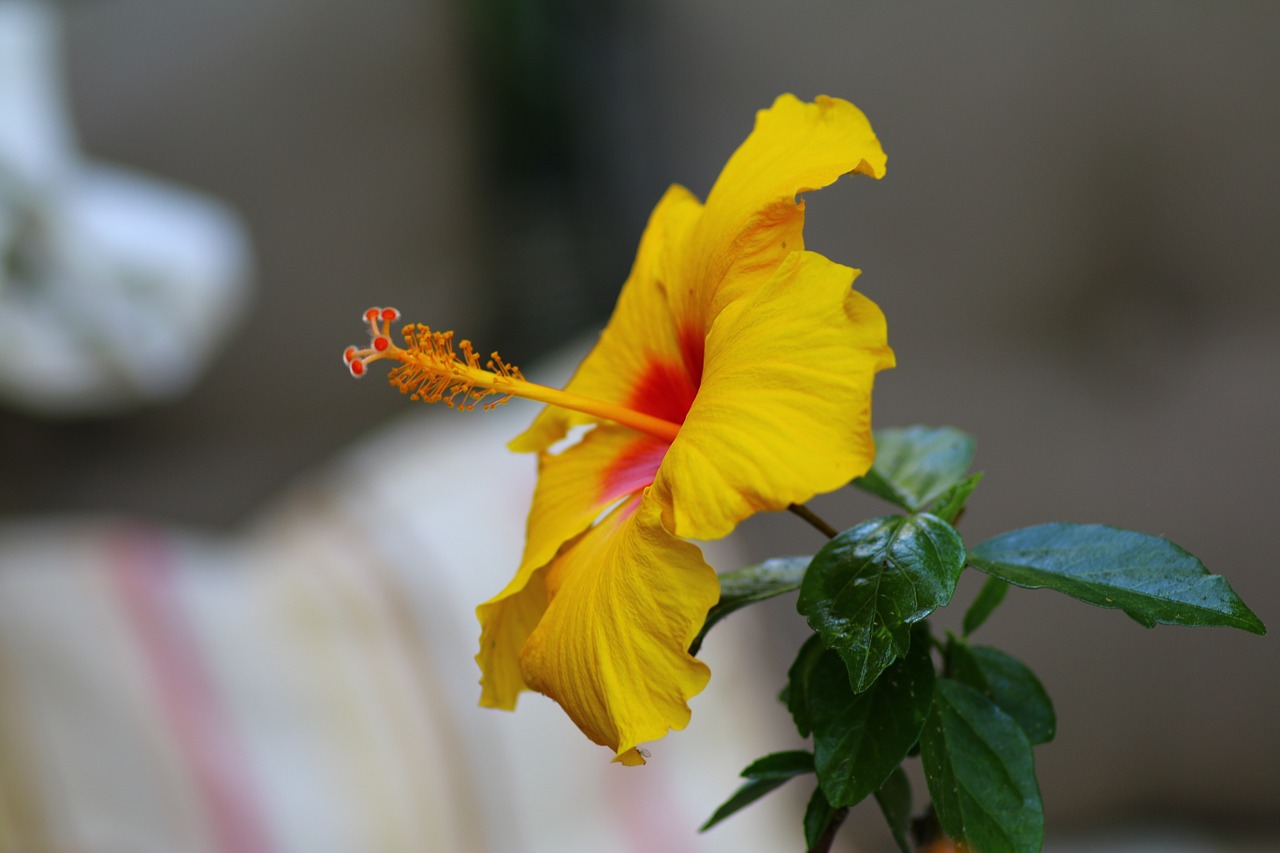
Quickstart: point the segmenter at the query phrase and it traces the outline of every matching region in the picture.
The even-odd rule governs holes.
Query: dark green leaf
[[[929,510],[933,514],[953,525],[964,510],[968,499],[983,477],[983,472],[978,472],[949,488],[935,500]]]
[[[905,509],[910,510],[908,498],[904,496],[873,466],[866,474],[853,480],[852,485]]]
[[[701,833],[777,788],[795,776],[813,772],[813,755],[804,751],[790,751],[768,755],[755,761],[740,774],[749,780],[739,787],[714,813],[699,829]]]
[[[1265,626],[1242,602],[1223,577],[1210,574],[1198,559],[1167,539],[1101,525],[1054,523],[1021,529],[994,537],[971,551],[969,561],[975,568],[1011,583],[1028,588],[1050,588],[1097,606],[1120,609],[1146,627],[1162,624],[1233,627],[1264,635]]]
[[[907,655],[890,667],[865,692],[852,693],[842,660],[829,650],[818,661],[812,674],[809,700],[813,726],[814,766],[826,798],[835,806],[853,806],[878,789],[895,768],[899,766],[918,739],[930,706],[934,679],[927,623],[915,626]]]
[[[729,614],[748,605],[798,589],[806,568],[813,557],[783,557],[767,560],[762,563],[719,574],[720,590],[719,602],[709,610],[702,628],[690,647],[689,654],[696,655],[710,629]]]
[[[1016,720],[1032,744],[1047,743],[1054,738],[1056,727],[1056,716],[1051,702],[1041,683],[1026,665],[1009,655],[990,647],[969,646],[963,642],[953,641],[947,649],[950,676],[980,691]]]
[[[809,800],[804,817],[803,822],[807,850],[813,848],[830,823],[835,810],[826,798],[822,791],[821,787],[817,787]]]
[[[996,577],[989,577],[973,602],[964,615],[962,623],[963,634],[967,637],[983,624],[996,607],[1002,602],[1008,590],[1008,583]]]
[[[811,682],[816,664],[826,651],[820,637],[815,634],[810,636],[802,646],[788,672],[788,683],[779,697],[791,713],[800,735],[807,738],[810,734],[812,729],[810,707]]]
[[[887,822],[893,837],[902,853],[911,853],[910,839],[912,799],[910,783],[904,771],[898,766],[875,793],[875,797]]]
[[[1017,722],[977,690],[949,679],[939,679],[935,687],[934,702],[921,737],[923,768],[938,819],[947,835],[983,853],[1039,853],[1043,842],[1043,809],[1035,777],[1031,744]]]
[[[853,481],[854,485],[896,504],[910,511],[917,511],[964,478],[972,461],[975,444],[972,437],[954,427],[905,427],[875,430],[876,456],[872,469],[866,475]]]
[[[740,775],[750,779],[778,779],[785,780],[795,776],[814,772],[814,755],[806,750],[791,750],[771,754],[758,759],[742,771]]]
[[[699,833],[705,831],[779,787],[787,781],[786,779],[757,779],[749,780],[740,786],[729,799],[725,801],[699,829]]]
[[[964,562],[964,545],[959,535],[952,527],[934,516],[924,514],[873,519],[835,537],[813,559],[802,583],[797,607],[826,645],[839,653],[848,668],[850,682],[855,693],[867,689],[881,672],[908,649],[910,626],[950,600]]]

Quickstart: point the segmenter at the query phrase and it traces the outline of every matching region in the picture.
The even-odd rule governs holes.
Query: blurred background
[[[1098,521],[1169,536],[1225,576],[1269,627],[1280,625],[1275,523],[1280,425],[1280,168],[1280,6],[1269,3],[878,3],[628,0],[253,0],[89,0],[61,5],[65,104],[82,152],[221,201],[246,235],[227,281],[246,281],[199,378],[175,391],[95,411],[51,413],[15,392],[0,408],[0,515],[14,523],[57,514],[130,516],[232,536],[289,487],[410,406],[388,388],[351,381],[337,359],[369,305],[397,305],[407,317],[464,334],[526,368],[605,321],[651,207],[671,181],[705,196],[721,165],[777,93],[840,95],[866,111],[890,158],[885,180],[846,179],[808,200],[808,247],[863,270],[857,286],[885,309],[899,366],[877,382],[878,424],[954,424],[977,435],[984,480],[961,527],[968,542],[1043,520]],[[1227,631],[1155,629],[1045,593],[1014,590],[981,637],[1030,663],[1058,705],[1059,736],[1036,754],[1052,840],[1157,829],[1162,851],[1189,839],[1261,850],[1280,820],[1280,679],[1276,641]],[[737,536],[746,557],[815,550],[814,534],[787,516],[749,521]],[[788,601],[768,612],[774,628],[748,637],[784,668],[802,629]],[[813,504],[837,526],[882,512],[869,498],[838,493]],[[870,834],[879,814],[862,808],[848,835]],[[977,590],[966,577],[960,604]]]

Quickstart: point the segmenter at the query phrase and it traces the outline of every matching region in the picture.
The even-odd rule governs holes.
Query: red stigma
[[[368,347],[347,346],[343,352],[343,360],[352,376],[358,378],[367,374],[370,362],[377,361],[400,351],[393,345],[390,333],[390,324],[401,317],[401,313],[393,307],[370,307],[362,314],[369,336],[369,343]]]

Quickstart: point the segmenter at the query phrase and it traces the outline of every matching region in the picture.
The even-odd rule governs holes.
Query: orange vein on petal
[[[363,349],[348,347],[343,356],[352,375],[358,378],[366,373],[368,364],[388,358],[399,363],[389,374],[389,381],[413,399],[428,402],[443,402],[448,406],[468,411],[479,405],[488,410],[506,402],[512,397],[520,397],[564,408],[623,425],[667,443],[673,441],[680,428],[678,423],[623,405],[572,393],[527,381],[517,367],[507,364],[495,351],[483,365],[469,340],[461,340],[455,349],[453,331],[438,332],[423,324],[407,325],[402,330],[407,346],[401,347],[392,342],[389,334],[390,324],[401,316],[396,309],[371,308],[363,315],[370,328],[371,345]]]

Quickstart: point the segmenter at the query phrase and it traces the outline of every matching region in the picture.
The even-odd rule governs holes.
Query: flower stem
[[[802,504],[791,504],[787,509],[802,519],[831,539],[835,538],[839,533],[836,529],[814,513],[806,506]]]

